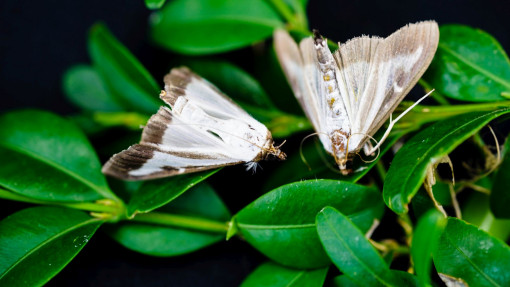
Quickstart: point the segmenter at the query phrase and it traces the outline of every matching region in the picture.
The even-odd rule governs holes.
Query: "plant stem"
[[[61,202],[45,200],[36,199],[28,197],[6,190],[0,188],[0,198],[10,200],[23,202],[35,204],[48,205],[67,207],[69,208],[87,211],[98,213],[104,213],[119,214],[119,207],[116,205],[112,205],[104,204],[89,202]]]
[[[157,212],[151,212],[149,213],[137,214],[131,221],[157,224],[167,226],[171,226],[202,231],[214,233],[226,234],[229,228],[228,222],[222,222],[216,221],[195,217],[181,215],[161,213]]]
[[[399,223],[402,227],[405,233],[406,237],[406,243],[410,246],[411,241],[413,232],[413,227],[412,222],[408,214],[406,213],[402,214],[399,214],[398,221]]]

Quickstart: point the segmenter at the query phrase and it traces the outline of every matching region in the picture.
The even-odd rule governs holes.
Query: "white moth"
[[[386,38],[363,36],[352,39],[343,44],[339,44],[339,48],[333,55],[328,48],[326,40],[315,31],[313,37],[304,38],[298,46],[286,31],[280,30],[275,31],[274,38],[275,49],[280,63],[295,95],[315,129],[326,151],[332,155],[343,174],[347,174],[352,171],[346,166],[363,147],[366,155],[373,154],[388,135],[393,125],[407,110],[394,121],[390,121],[390,126],[381,140],[374,148],[369,141],[423,74],[432,60],[438,45],[439,33],[437,22],[427,21],[405,26]]]
[[[274,146],[271,134],[265,126],[253,118],[214,86],[185,67],[172,69],[164,78],[165,90],[161,92],[160,98],[172,108],[162,106],[157,113],[152,116],[143,130],[141,142],[113,156],[103,167],[103,173],[122,179],[150,179],[194,172],[247,162],[248,169],[256,167],[258,161],[270,158],[285,159],[285,155],[279,148]]]

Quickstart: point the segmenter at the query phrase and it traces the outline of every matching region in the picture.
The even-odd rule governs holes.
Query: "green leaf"
[[[494,216],[490,209],[489,196],[479,192],[475,192],[470,195],[462,206],[462,212],[463,220],[476,226],[495,237],[505,241],[510,238],[510,219],[499,219]]]
[[[488,101],[486,102],[505,100],[503,93],[510,93],[510,61],[501,46],[492,36],[481,30],[459,25],[443,25],[440,29],[441,38],[435,57],[424,77],[428,84],[436,89],[442,94],[451,98],[459,100],[479,102]]]
[[[86,137],[74,124],[48,112],[33,110],[23,110],[8,113],[0,116],[0,157],[3,163],[0,167],[0,184],[14,192],[36,199],[56,201],[90,201],[105,198],[116,198],[109,189],[104,176],[101,172],[101,165],[92,147]]]
[[[127,248],[141,253],[156,256],[174,256],[192,252],[210,245],[225,239],[225,234],[216,234],[203,231],[186,229],[149,223],[137,222],[125,222],[109,227],[108,232],[114,239]],[[202,218],[224,222],[230,221],[230,214],[225,205],[210,186],[205,183],[201,183],[190,190],[169,204],[158,209],[150,214],[176,215],[181,215],[190,216],[197,219]]]
[[[504,148],[504,156],[501,164],[498,169],[494,178],[490,199],[490,206],[493,213],[497,218],[510,218],[510,209],[507,207],[510,206],[510,179],[510,136],[506,141]]]
[[[145,4],[147,8],[153,10],[161,8],[164,4],[165,4],[166,0],[145,0]]]
[[[327,207],[317,214],[316,222],[318,235],[328,255],[336,266],[346,275],[351,279],[358,284],[366,286],[398,286],[396,278],[389,272],[389,268],[383,259],[370,243],[364,236],[363,232],[346,216],[332,207]]]
[[[389,270],[389,273],[399,281],[399,286],[419,286],[418,278],[409,273],[403,271],[397,270]],[[364,284],[359,285],[353,280],[349,277],[345,275],[340,275],[333,278],[332,284],[326,286],[335,287],[335,286],[342,287],[355,287],[362,286],[368,286]]]
[[[467,283],[468,286],[510,286],[510,268],[510,248],[503,242],[478,229],[476,227],[456,218],[449,218],[447,226],[441,237],[439,247],[434,254],[434,262],[438,273],[448,275],[455,278],[460,278]]]
[[[93,67],[85,65],[77,65],[66,71],[63,77],[63,88],[66,95],[71,102],[80,108],[91,111],[102,111],[106,112],[119,111],[123,109],[121,104],[118,103],[116,99],[112,97],[101,77]]]
[[[431,210],[424,215],[419,220],[414,233],[411,246],[411,256],[414,263],[414,268],[420,282],[420,286],[431,286],[430,279],[430,275],[432,255],[437,249],[439,243],[439,239],[446,225],[446,220],[440,212],[436,210]]]
[[[175,176],[167,178],[154,180],[146,181],[132,197],[128,205],[128,216],[132,216],[138,213],[146,213],[163,206],[175,199],[192,187],[204,180],[218,171],[219,169],[218,169],[195,173]]]
[[[306,164],[303,160],[299,151],[294,153],[290,156],[284,162],[280,164],[280,168],[274,171],[266,182],[265,189],[271,189],[289,182],[300,181],[298,180],[317,178],[339,179],[350,182],[356,182],[369,172],[376,164],[379,159],[390,149],[393,144],[407,132],[401,131],[390,135],[382,145],[378,159],[373,161],[373,157],[364,156],[369,162],[364,162],[358,157],[354,158],[353,169],[357,171],[347,176],[341,175],[334,161],[333,157],[326,153],[322,145],[318,140],[313,142],[313,139],[308,139],[309,143],[303,145],[302,151]],[[375,138],[379,139],[385,131],[383,130],[376,134]]]
[[[35,207],[22,210],[8,217],[0,222],[0,286],[42,286],[65,267],[85,245],[98,228],[102,222],[96,218],[92,218],[83,212],[64,208],[50,207]]]
[[[151,35],[156,43],[171,50],[184,54],[199,55],[224,52],[247,46],[271,36],[274,29],[283,26],[283,23],[270,4],[263,0],[241,1],[206,0],[173,0],[151,18]]]
[[[321,245],[315,227],[315,215],[326,206],[333,206],[349,216],[363,231],[367,231],[372,225],[374,221],[382,216],[383,208],[379,192],[375,190],[364,186],[332,180],[312,180],[288,184],[273,190],[259,198],[241,210],[235,217],[241,236],[249,243],[261,252],[273,260],[283,265],[296,268],[317,268],[327,266],[330,262]]]
[[[95,24],[90,30],[88,42],[88,50],[93,62],[93,66],[107,85],[108,89],[113,95],[118,103],[122,103],[128,110],[151,114],[156,112],[161,104],[158,97],[160,91],[160,87],[147,70],[143,66],[110,32],[104,24]]]
[[[274,287],[287,287],[310,286],[310,287],[323,285],[328,269],[328,267],[314,270],[308,270],[290,269],[272,262],[267,262],[261,265],[246,278],[241,285],[241,287],[255,287],[259,286]]]
[[[396,213],[405,213],[408,209],[407,205],[418,190],[426,176],[427,169],[439,159],[446,155],[492,120],[502,115],[510,112],[510,109],[500,109],[490,112],[474,112],[452,117],[442,121],[438,122],[419,133],[409,140],[399,151],[395,156],[389,169],[386,177],[383,192],[383,198],[387,205]]]

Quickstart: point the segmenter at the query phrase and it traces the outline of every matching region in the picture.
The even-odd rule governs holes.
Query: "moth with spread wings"
[[[395,121],[391,121],[389,129],[374,148],[369,140],[388,118],[397,106],[416,83],[428,67],[436,51],[439,39],[439,31],[436,21],[426,21],[405,26],[386,38],[363,36],[352,39],[343,44],[339,44],[339,49],[332,55],[325,40],[314,30],[314,36],[303,39],[298,46],[286,31],[277,30],[274,35],[274,44],[279,61],[295,95],[315,129],[326,151],[332,155],[343,174],[352,172],[346,165],[363,147],[366,154],[372,154],[385,139],[394,123],[409,110],[404,112]]]
[[[172,69],[164,78],[165,90],[161,92],[160,98],[172,108],[162,106],[157,113],[152,116],[143,130],[141,142],[113,156],[103,167],[103,173],[119,178],[136,180],[157,178],[200,171],[233,164],[247,163],[249,168],[255,168],[258,161],[272,157],[283,160],[286,156],[278,147],[274,147],[271,134],[265,126],[253,118],[214,86],[185,67]]]

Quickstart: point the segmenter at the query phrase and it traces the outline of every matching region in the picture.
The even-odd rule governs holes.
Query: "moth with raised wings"
[[[253,118],[214,86],[185,67],[172,69],[164,78],[165,90],[161,92],[160,98],[172,108],[162,106],[157,113],[152,116],[143,130],[141,142],[113,156],[103,167],[103,173],[122,179],[150,179],[194,172],[247,162],[248,169],[256,167],[258,161],[270,158],[283,160],[286,156],[279,148],[274,146],[272,136],[268,129],[262,124]]]
[[[327,45],[327,41],[315,31],[313,37],[304,38],[298,46],[286,31],[278,30],[274,33],[274,44],[279,61],[295,95],[315,129],[326,151],[332,155],[343,175],[352,172],[348,166],[354,155],[363,148],[367,155],[373,154],[386,138],[395,122],[411,109],[414,105],[394,120],[390,120],[390,125],[382,138],[375,147],[371,145],[370,139],[389,117],[394,110],[423,74],[432,60],[438,45],[439,31],[436,21],[427,21],[405,26],[386,38],[364,36],[354,38],[339,46],[338,50],[332,54]]]

